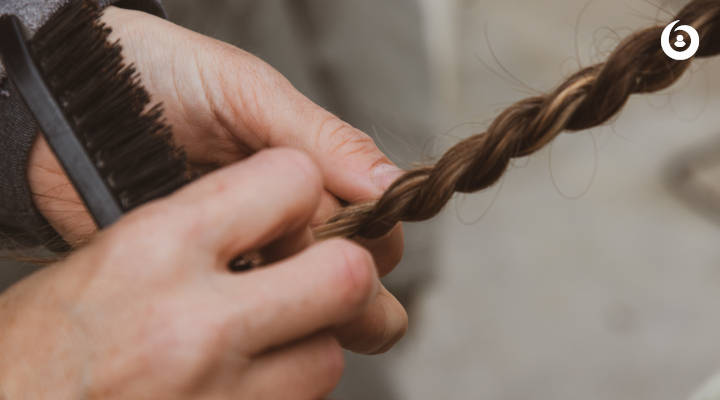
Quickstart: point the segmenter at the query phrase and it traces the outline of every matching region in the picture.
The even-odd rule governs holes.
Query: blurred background
[[[660,94],[634,98],[612,123],[589,131],[564,135],[536,155],[515,161],[501,183],[483,193],[457,197],[439,217],[427,223],[407,225],[406,259],[388,279],[388,285],[410,309],[410,330],[405,340],[388,354],[375,357],[348,355],[348,368],[334,399],[370,399],[607,400],[672,400],[689,398],[720,366],[720,112],[720,61],[699,61],[681,82]],[[686,1],[632,0],[207,0],[165,0],[170,20],[251,51],[283,72],[303,93],[368,133],[402,167],[432,160],[463,137],[482,131],[499,111],[526,96],[551,89],[576,69],[603,60],[624,35],[651,24],[666,24]],[[6,265],[0,270],[8,283],[30,270]]]

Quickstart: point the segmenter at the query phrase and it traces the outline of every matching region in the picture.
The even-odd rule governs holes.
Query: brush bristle
[[[125,212],[152,200],[169,194],[189,181],[184,151],[173,145],[171,128],[164,122],[160,105],[150,106],[150,96],[141,84],[134,66],[125,64],[119,42],[109,42],[110,29],[101,23],[99,9],[90,1],[72,1],[54,15],[35,35],[30,44],[34,59],[54,95],[107,185],[115,195]]]

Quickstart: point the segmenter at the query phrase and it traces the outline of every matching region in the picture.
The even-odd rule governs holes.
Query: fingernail
[[[384,163],[377,166],[372,170],[371,177],[375,185],[383,192],[393,183],[401,176],[404,174],[404,171],[392,164],[388,163]]]

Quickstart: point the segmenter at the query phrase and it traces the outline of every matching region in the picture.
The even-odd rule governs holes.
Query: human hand
[[[285,77],[260,59],[238,48],[191,31],[154,16],[141,12],[110,7],[103,13],[103,22],[113,29],[112,40],[119,40],[124,49],[123,54],[127,62],[135,64],[143,84],[151,94],[154,102],[161,102],[165,110],[165,116],[172,126],[175,141],[185,149],[192,164],[201,167],[228,165],[265,148],[276,147],[296,148],[309,154],[319,167],[324,179],[325,190],[319,210],[313,222],[320,223],[339,206],[338,199],[353,203],[378,198],[401,173],[374,144],[371,138],[312,102],[294,88]],[[44,203],[62,196],[72,198],[70,193],[54,193],[57,195],[37,198],[39,207],[64,237],[74,242],[89,236],[95,230],[91,220],[79,204],[73,210],[63,206],[60,214]],[[402,234],[399,228],[386,240],[388,253],[381,265],[391,268],[402,252]],[[47,179],[41,167],[34,174],[31,167],[31,178],[40,181]],[[33,155],[31,166],[45,162],[45,157]],[[41,148],[32,152],[44,155],[49,152]],[[39,190],[52,186],[37,184]]]
[[[329,393],[340,378],[343,363],[341,349],[331,332],[368,312],[381,289],[372,257],[364,248],[345,240],[332,240],[307,246],[308,224],[317,209],[322,193],[322,178],[313,161],[297,150],[278,149],[264,151],[232,166],[213,172],[173,195],[133,211],[62,262],[42,270],[14,286],[0,298],[0,398],[105,399],[317,399]],[[227,270],[228,261],[238,254],[270,248],[283,261],[236,275]]]
[[[200,167],[231,164],[264,148],[282,146],[294,147],[308,153],[319,167],[324,181],[320,204],[310,223],[317,224],[327,219],[339,206],[339,199],[353,202],[377,198],[391,181],[400,173],[378,149],[367,135],[353,128],[303,96],[277,71],[251,54],[144,13],[111,7],[105,10],[103,21],[114,29],[114,37],[122,42],[126,61],[135,63],[143,82],[155,101],[163,103],[177,143],[185,148],[191,163]],[[94,233],[96,227],[44,141],[41,137],[35,144],[30,157],[29,179],[37,207],[50,223],[71,243],[83,242]],[[404,332],[407,326],[407,317],[403,308],[387,290],[382,288],[369,311],[340,331],[339,338],[347,348],[364,353],[382,352]],[[402,229],[398,226],[393,232],[378,240],[362,242],[373,254],[380,276],[389,273],[401,259],[403,244]],[[385,345],[376,348],[378,336],[386,336]]]

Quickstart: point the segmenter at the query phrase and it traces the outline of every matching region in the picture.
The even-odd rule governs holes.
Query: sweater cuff
[[[0,62],[0,248],[44,246],[56,251],[64,251],[68,247],[35,207],[27,178],[29,155],[39,129],[35,120],[5,75]],[[23,0],[21,1],[3,1],[0,5],[0,15],[13,14],[18,16],[32,33],[42,26],[52,14],[69,0]],[[166,16],[159,0],[97,0],[101,7],[112,5],[124,8],[140,10],[162,17]]]

